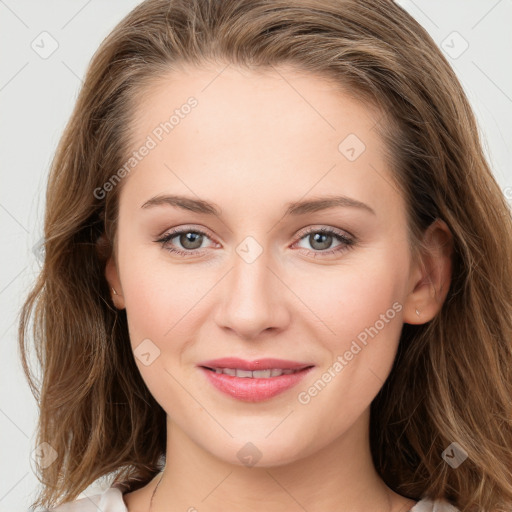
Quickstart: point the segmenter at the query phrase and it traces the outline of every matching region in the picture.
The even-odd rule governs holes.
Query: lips
[[[202,372],[210,383],[218,390],[238,400],[249,402],[257,402],[269,399],[291,388],[301,381],[314,365],[286,360],[269,358],[252,361],[248,361],[237,358],[222,358],[203,362],[198,365]]]

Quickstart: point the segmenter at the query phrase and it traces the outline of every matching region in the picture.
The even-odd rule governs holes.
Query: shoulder
[[[409,512],[460,512],[459,509],[450,504],[446,501],[442,500],[430,500],[425,498],[418,502]]]
[[[65,503],[61,505],[42,512],[96,512],[100,511],[105,512],[128,512],[128,511],[124,502],[121,488],[117,486],[113,486],[108,488],[101,493],[79,499],[73,502]]]

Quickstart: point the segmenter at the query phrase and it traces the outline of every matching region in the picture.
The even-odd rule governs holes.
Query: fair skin
[[[167,413],[167,463],[152,505],[152,512],[195,510],[209,512],[226,510],[280,512],[355,511],[407,512],[415,502],[389,490],[376,471],[371,458],[369,439],[370,405],[391,371],[403,323],[425,324],[439,312],[448,291],[451,271],[450,233],[444,222],[435,223],[424,237],[431,250],[420,263],[413,261],[408,244],[405,202],[394,185],[384,148],[375,126],[381,114],[334,89],[324,79],[283,66],[265,73],[230,67],[182,68],[145,92],[133,124],[133,149],[139,148],[156,127],[192,95],[199,104],[140,162],[122,184],[115,255],[107,264],[105,276],[118,293],[111,296],[117,308],[126,308],[132,349],[148,338],[161,352],[148,366],[135,359],[141,374],[153,396]],[[261,403],[243,402],[216,390],[197,367],[200,361],[231,356],[249,360],[270,357],[310,363],[315,366],[299,385]],[[373,325],[390,309],[397,313],[308,404],[298,402],[298,393],[308,390],[366,328]],[[289,202],[344,195],[368,205],[371,209],[344,206],[298,215],[284,215]],[[214,203],[220,210],[219,217],[163,204],[141,208],[149,199],[162,194],[181,195]],[[123,496],[129,512],[147,512],[159,475],[143,488]],[[337,148],[348,134],[355,134],[367,148],[352,162]],[[326,227],[357,241],[350,247],[334,237],[325,241],[302,233],[305,229]],[[251,264],[239,255],[236,247],[250,235],[263,251]],[[176,227],[207,232],[198,242],[177,235],[165,244],[155,241]],[[262,455],[254,467],[245,466],[236,454],[250,441]],[[191,253],[187,257],[167,251],[168,247]]]

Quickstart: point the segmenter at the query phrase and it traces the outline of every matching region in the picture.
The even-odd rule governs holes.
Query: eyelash
[[[307,236],[314,233],[318,233],[330,235],[343,244],[336,248],[322,251],[318,250],[314,251],[307,249],[299,248],[299,252],[306,251],[307,255],[313,254],[313,257],[329,255],[338,253],[342,253],[353,248],[356,244],[356,239],[348,237],[331,228],[314,228],[302,233],[298,240],[293,244],[295,245]],[[209,238],[208,234],[200,229],[195,229],[184,228],[171,231],[154,242],[160,243],[165,250],[186,257],[197,256],[203,253],[205,250],[198,249],[186,251],[170,247],[164,245],[177,236],[182,234],[189,233],[199,234]]]

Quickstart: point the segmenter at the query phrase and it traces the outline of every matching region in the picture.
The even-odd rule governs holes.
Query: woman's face
[[[383,385],[391,369],[417,277],[408,246],[405,201],[395,188],[377,127],[381,114],[334,90],[325,80],[284,67],[265,73],[229,68],[212,70],[188,68],[169,74],[166,81],[148,88],[138,104],[133,131],[134,166],[122,180],[115,260],[107,265],[107,277],[118,293],[117,304],[126,309],[132,346],[143,379],[176,428],[198,446],[226,462],[245,465],[249,459],[268,466],[290,462],[314,453],[343,437],[365,436],[370,404]],[[255,366],[268,371],[247,377],[242,363],[210,361],[231,356],[250,362],[265,358],[282,359],[307,370],[279,376],[285,363],[271,362]],[[202,366],[233,368],[220,375]]]

